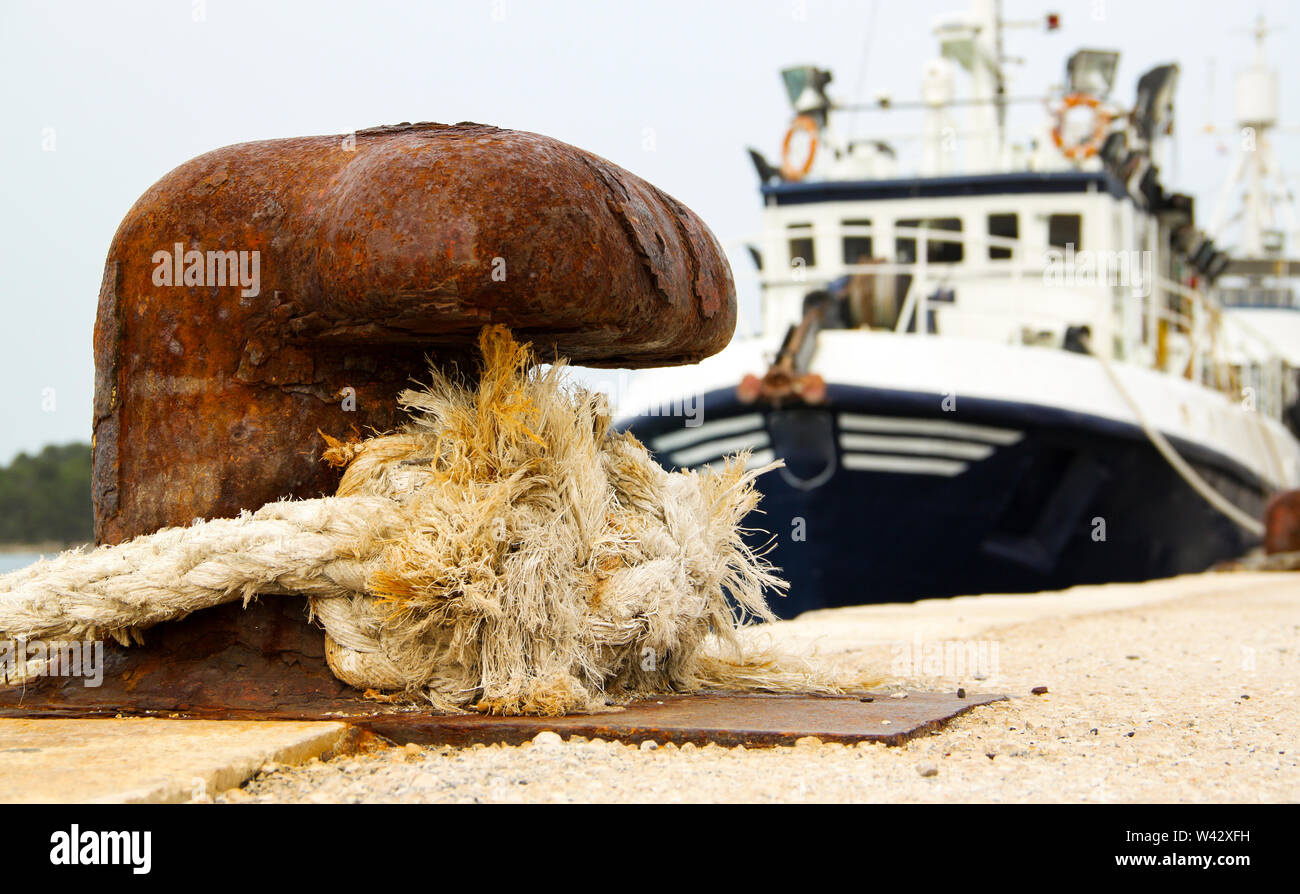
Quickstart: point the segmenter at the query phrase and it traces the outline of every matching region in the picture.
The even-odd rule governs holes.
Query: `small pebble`
[[[925,777],[933,777],[938,775],[938,768],[933,764],[928,763],[919,765],[917,769],[920,776]]]
[[[1049,690],[1047,686],[1037,686],[1031,689],[1031,694],[1038,695],[1042,695],[1047,694]]]
[[[812,747],[819,746],[823,744],[819,737],[812,736],[806,736],[796,739],[795,744],[796,747]]]
[[[551,748],[563,745],[563,740],[555,731],[545,730],[537,734],[532,740],[532,744],[535,746]]]
[[[958,688],[956,694],[958,699],[966,699],[966,690],[963,688]]]
[[[639,748],[642,751],[652,751],[658,749],[658,743],[652,740],[645,740],[640,743]]]
[[[422,752],[421,746],[415,743],[407,743],[402,749],[406,756],[410,757],[419,756]]]
[[[908,693],[904,692],[898,692],[890,695],[889,697],[892,699],[904,699],[908,698]]]
[[[1125,656],[1127,660],[1139,660],[1140,656],[1136,654],[1130,654]]]
[[[859,700],[864,703],[870,703],[874,702],[874,697],[863,697]]]

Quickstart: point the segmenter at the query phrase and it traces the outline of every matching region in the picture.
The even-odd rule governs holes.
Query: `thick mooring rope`
[[[1149,441],[1178,475],[1210,505],[1255,538],[1262,538],[1265,532],[1264,524],[1238,507],[1220,493],[1192,468],[1147,416],[1136,398],[1121,380],[1110,359],[1100,350],[1094,348],[1089,337],[1084,337],[1083,345],[1093,357],[1097,359],[1114,387],[1129,407]]]
[[[232,519],[202,521],[87,552],[71,552],[0,578],[0,629],[7,638],[113,638],[125,645],[139,639],[141,630],[219,604],[275,594],[304,594],[326,633],[326,659],[337,677],[358,688],[423,695],[439,709],[548,714],[591,710],[639,696],[705,688],[835,691],[841,682],[802,658],[775,658],[740,633],[748,619],[772,619],[763,591],[786,586],[742,540],[740,522],[759,500],[752,481],[766,469],[745,471],[744,456],[708,473],[664,471],[633,436],[611,431],[601,396],[564,384],[562,363],[542,371],[504,329],[488,328],[480,337],[484,365],[477,385],[467,387],[434,370],[431,387],[399,397],[413,419],[404,431],[353,443],[331,442],[325,458],[346,469],[335,497],[274,503]]]

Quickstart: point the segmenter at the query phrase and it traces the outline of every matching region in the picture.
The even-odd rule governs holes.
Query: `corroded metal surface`
[[[370,711],[375,704],[336,678],[325,663],[322,630],[308,623],[304,599],[267,598],[244,609],[238,604],[220,606],[144,631],[144,645],[124,648],[105,642],[102,684],[87,687],[85,677],[44,677],[13,686],[0,686],[0,710],[49,710],[75,717],[103,713],[187,713],[207,717],[271,717],[282,711],[305,712],[305,719],[334,710]]]
[[[232,146],[200,156],[169,173],[137,202],[116,233],[105,267],[95,332],[94,496],[97,540],[108,543],[198,518],[230,516],[284,496],[310,497],[332,492],[338,477],[319,462],[320,430],[336,435],[387,429],[399,421],[394,398],[431,356],[441,364],[464,363],[474,336],[484,323],[505,323],[549,357],[554,352],[594,366],[647,366],[696,361],[723,348],[735,328],[736,300],[728,264],[712,233],[692,212],[650,184],[603,159],[547,137],[468,123],[400,125],[346,135],[274,140]]]
[[[826,385],[821,376],[808,370],[826,310],[824,302],[807,307],[800,322],[790,327],[778,355],[762,378],[751,374],[745,375],[737,388],[737,397],[742,403],[749,404],[758,401],[778,407],[787,401],[815,404],[823,403],[826,398]]]
[[[1264,510],[1265,534],[1263,541],[1264,551],[1269,554],[1275,554],[1300,552],[1300,490],[1292,490],[1274,494],[1269,500]]]
[[[753,746],[793,745],[799,738],[813,736],[824,742],[853,743],[870,740],[895,745],[937,729],[950,720],[972,708],[1006,698],[999,695],[970,696],[960,700],[954,694],[910,693],[904,700],[878,695],[868,702],[857,696],[832,697],[722,693],[674,696],[631,704],[621,711],[606,714],[565,716],[560,718],[467,716],[418,716],[373,717],[359,723],[365,729],[397,743],[468,745],[478,743],[521,743],[548,729],[566,737],[575,735],[634,743],[642,741]]]
[[[771,696],[720,693],[666,697],[638,703],[610,713],[547,718],[444,715],[369,699],[336,679],[324,663],[321,632],[305,623],[304,608],[296,599],[268,599],[245,610],[236,605],[224,606],[146,631],[146,645],[125,649],[108,644],[102,686],[87,688],[81,678],[44,678],[0,689],[0,717],[176,716],[215,719],[343,720],[395,742],[470,744],[478,742],[520,743],[549,728],[565,736],[579,735],[632,742],[653,739],[659,742],[770,745],[791,744],[801,736],[816,736],[827,742],[880,741],[894,745],[938,727],[968,709],[1004,698],[998,695],[913,693],[903,700],[881,695],[833,697]]]

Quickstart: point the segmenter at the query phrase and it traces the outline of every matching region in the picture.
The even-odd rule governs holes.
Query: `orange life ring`
[[[1065,96],[1057,113],[1052,135],[1055,146],[1070,160],[1079,161],[1097,155],[1107,135],[1113,116],[1111,112],[1103,106],[1099,99],[1087,94],[1075,93]],[[1071,145],[1065,145],[1062,133],[1067,112],[1071,109],[1080,106],[1086,106],[1093,110],[1095,123],[1092,133],[1088,139]]]
[[[808,174],[813,165],[818,146],[818,128],[816,122],[810,117],[806,115],[798,115],[794,119],[786,133],[783,143],[781,173],[786,180],[793,181],[798,181]],[[807,156],[802,165],[798,166],[792,163],[790,155],[792,141],[797,130],[802,130],[808,134],[811,141]]]

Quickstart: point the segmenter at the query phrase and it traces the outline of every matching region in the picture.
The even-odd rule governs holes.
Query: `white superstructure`
[[[890,355],[932,352],[916,342],[937,338],[961,356],[980,350],[956,343],[971,340],[1031,351],[1078,348],[1075,337],[1086,331],[1090,347],[1118,365],[1163,375],[1191,413],[1222,420],[1203,437],[1226,440],[1233,416],[1253,429],[1268,429],[1285,441],[1284,412],[1296,399],[1294,369],[1300,358],[1262,339],[1222,309],[1222,294],[1205,288],[1228,264],[1228,256],[1194,225],[1190,198],[1166,193],[1156,177],[1171,121],[1177,66],[1161,66],[1144,75],[1132,106],[1122,107],[1110,97],[1118,53],[1084,49],[1070,58],[1064,95],[1040,98],[1055,109],[1029,146],[1013,146],[1004,133],[1005,105],[997,2],[977,0],[966,13],[942,17],[933,24],[942,55],[922,64],[920,102],[875,104],[873,110],[919,106],[926,110],[918,163],[909,173],[889,146],[873,138],[845,144],[833,126],[837,113],[864,108],[837,104],[824,91],[830,75],[808,65],[784,72],[797,120],[786,140],[783,173],[767,167],[761,232],[752,247],[760,262],[762,334],[771,344],[802,319],[807,293],[847,278],[873,295],[875,318],[849,321],[856,333],[822,332],[812,368],[828,380],[828,343],[888,331],[904,339]],[[1275,86],[1247,112],[1266,144]],[[1012,366],[1053,366],[1064,358],[1002,352]],[[1069,402],[1070,383],[1039,382],[1041,400]],[[1249,153],[1241,166],[1255,184],[1273,161]],[[1274,486],[1294,485],[1296,472],[1272,472]],[[955,81],[958,69],[969,74],[967,94],[959,97]],[[1151,413],[1160,416],[1169,402],[1153,391]],[[1269,81],[1262,62],[1243,77]],[[834,373],[861,379],[863,368]],[[1292,463],[1294,448],[1289,445],[1278,450]],[[1300,328],[1300,312],[1285,321]]]
[[[809,64],[782,71],[793,114],[777,166],[751,148],[763,198],[760,231],[748,244],[761,286],[761,328],[696,366],[643,373],[622,403],[620,424],[640,436],[669,467],[702,468],[745,449],[754,468],[781,459],[785,467],[759,479],[763,514],[753,524],[775,535],[774,558],[791,580],[792,612],[829,605],[974,592],[1023,592],[1108,580],[1137,580],[1204,569],[1260,542],[1262,509],[1271,494],[1300,486],[1297,395],[1300,338],[1286,346],[1285,327],[1258,315],[1270,289],[1287,296],[1262,310],[1300,318],[1276,273],[1243,266],[1197,225],[1193,199],[1168,190],[1159,177],[1172,132],[1177,64],[1158,65],[1142,75],[1128,103],[1112,95],[1118,52],[1086,48],[1069,57],[1064,87],[1046,96],[1009,96],[1003,78],[1002,28],[997,0],[975,0],[967,11],[934,22],[940,54],[921,64],[919,99],[848,106],[827,94],[831,74]],[[922,111],[921,132],[846,139],[839,123],[846,114],[869,111],[875,120],[903,107]],[[1036,132],[1019,137],[1006,132],[1006,107],[1019,101],[1046,104],[1050,112]],[[1269,120],[1266,98],[1247,114],[1259,125]],[[780,536],[818,524],[818,539]]]

